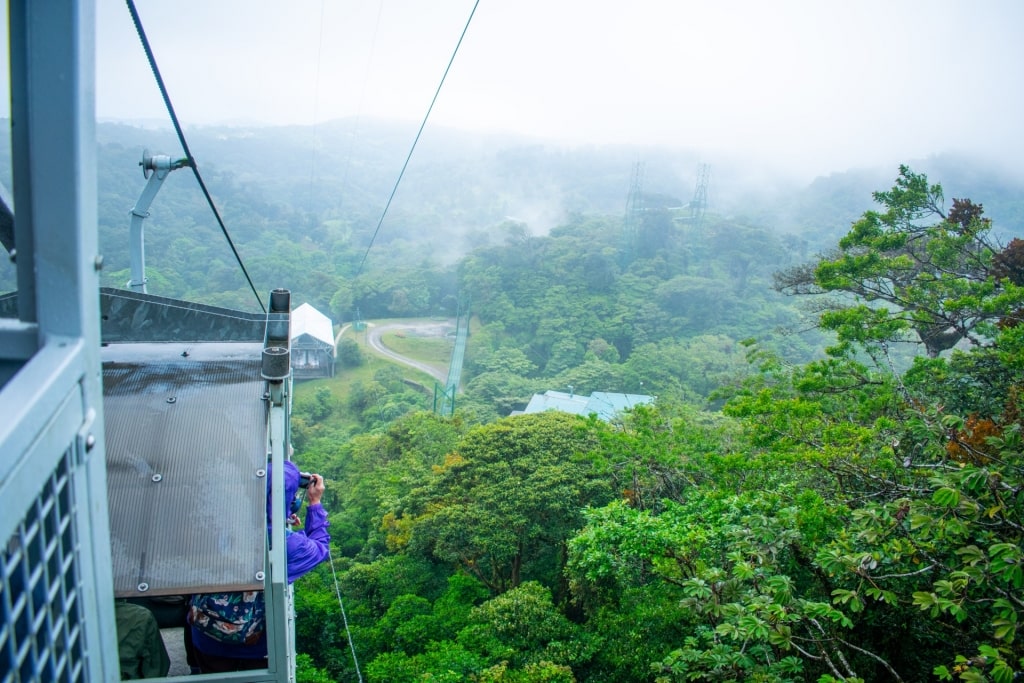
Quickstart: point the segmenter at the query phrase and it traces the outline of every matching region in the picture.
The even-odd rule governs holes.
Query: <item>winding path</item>
[[[435,322],[425,322],[421,323],[399,323],[379,325],[368,323],[367,330],[367,343],[375,352],[390,359],[428,374],[444,385],[447,379],[447,368],[432,365],[401,355],[385,346],[381,340],[382,335],[386,332],[396,330],[403,330],[422,331],[430,329],[447,328],[447,324],[443,325]]]

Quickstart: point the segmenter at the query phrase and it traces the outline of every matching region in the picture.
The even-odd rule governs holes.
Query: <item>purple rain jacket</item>
[[[326,512],[320,503],[307,505],[305,524],[304,528],[286,533],[286,546],[288,580],[289,584],[310,571],[328,557],[328,546],[330,539],[327,529],[329,525]],[[284,461],[284,483],[286,504],[279,511],[279,519],[286,520],[289,515],[289,508],[299,489],[300,471],[292,461]],[[267,501],[268,537],[271,530],[271,522],[274,517],[271,492],[271,469],[268,464],[267,475]]]
[[[326,513],[322,505],[318,503],[307,505],[304,529],[286,532],[286,548],[288,580],[289,584],[310,571],[317,565],[328,558],[330,536],[327,529],[329,525]],[[259,659],[267,656],[266,631],[254,645],[232,645],[215,640],[192,626],[193,645],[203,653],[223,657],[247,659]],[[284,461],[284,483],[286,504],[278,512],[277,519],[286,520],[290,513],[290,503],[295,497],[299,489],[300,471],[292,461]],[[271,466],[267,467],[267,528],[268,538],[271,531],[271,523],[274,516],[271,489]]]

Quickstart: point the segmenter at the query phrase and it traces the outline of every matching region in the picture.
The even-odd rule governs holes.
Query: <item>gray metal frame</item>
[[[290,364],[290,293],[285,290],[276,290],[271,293],[264,344],[262,375],[267,381],[268,415],[267,450],[272,464],[271,483],[273,501],[284,501],[284,460],[289,459],[292,386],[292,374]],[[286,536],[284,524],[272,524],[268,554],[265,600],[267,609],[267,640],[270,672],[278,676],[275,680],[292,682],[296,679],[294,652],[294,608],[292,589],[287,580]]]
[[[100,351],[99,276],[102,260],[98,252],[95,116],[95,9],[93,0],[58,1],[9,0],[9,25],[11,77],[14,231],[18,289],[18,319],[0,319],[0,496],[4,511],[0,521],[0,683],[39,681],[117,681],[120,677],[111,569]],[[293,637],[294,615],[288,588],[283,525],[275,525],[268,561],[267,589],[270,670],[200,677],[225,681],[294,681]],[[287,457],[291,372],[278,383],[270,382],[268,453],[274,463],[274,492],[283,497],[283,460]],[[288,312],[268,316],[267,340],[288,348]],[[269,332],[283,319],[283,345]],[[196,677],[164,679],[195,682]]]
[[[118,680],[117,640],[102,635],[116,633],[110,572],[100,374],[94,94],[94,5],[90,2],[39,3],[26,0],[9,2],[14,200],[17,211],[14,230],[19,291],[19,318],[0,325],[0,416],[0,495],[6,514],[0,516],[3,573],[0,577],[4,621],[0,623],[0,680]],[[18,597],[16,589],[26,577],[31,582],[32,600]],[[56,504],[46,496],[56,490],[63,497]],[[29,633],[10,623],[28,623]],[[36,636],[45,632],[49,639],[41,644]],[[52,563],[39,570],[44,557]]]

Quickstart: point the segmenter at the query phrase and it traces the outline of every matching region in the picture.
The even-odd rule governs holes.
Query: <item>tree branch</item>
[[[849,642],[837,637],[836,640],[845,646],[869,657],[875,660],[884,666],[888,670],[895,680],[899,681],[903,681],[902,677],[896,671],[887,661],[874,653],[850,643]]]

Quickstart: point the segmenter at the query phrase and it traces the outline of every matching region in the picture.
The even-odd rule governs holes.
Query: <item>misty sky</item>
[[[1022,68],[1024,64],[1024,3],[1017,0],[873,0],[867,1],[755,0],[482,0],[430,120],[435,125],[513,132],[577,144],[645,143],[696,149],[713,163],[715,155],[730,150],[790,168],[807,177],[860,165],[890,165],[945,151],[971,151],[1013,164],[1024,154]],[[473,0],[135,0],[178,114],[184,126],[225,122],[312,123],[348,116],[397,118],[420,122],[473,6]],[[167,119],[124,1],[97,0],[97,115],[102,119]]]

